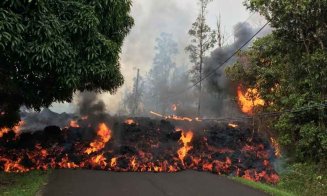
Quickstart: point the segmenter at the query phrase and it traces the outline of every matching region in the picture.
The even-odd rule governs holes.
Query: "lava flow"
[[[188,169],[210,172],[221,175],[238,176],[256,181],[271,183],[277,183],[279,179],[278,175],[274,169],[272,163],[276,157],[274,149],[269,140],[256,133],[252,133],[250,129],[244,129],[239,126],[233,126],[226,124],[209,123],[201,122],[201,126],[196,126],[191,130],[176,129],[172,123],[165,120],[155,120],[147,118],[136,118],[124,120],[117,118],[106,122],[102,122],[92,128],[88,119],[84,119],[81,125],[76,124],[62,129],[54,126],[46,127],[44,131],[15,133],[14,131],[5,131],[0,139],[0,170],[7,172],[27,172],[33,170],[43,170],[61,168],[80,168],[122,172],[126,171],[139,172],[175,172]],[[187,121],[183,123],[192,124]]]
[[[3,135],[11,131],[13,131],[16,135],[20,134],[21,128],[21,127],[24,123],[24,121],[21,121],[17,124],[19,125],[14,126],[12,129],[6,128],[0,128],[0,138],[4,136]]]

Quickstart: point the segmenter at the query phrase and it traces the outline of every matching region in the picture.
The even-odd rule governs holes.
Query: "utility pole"
[[[132,112],[132,114],[134,117],[138,108],[139,97],[138,93],[139,94],[138,90],[139,84],[139,71],[141,70],[137,69],[137,76],[135,85],[134,90],[134,106]]]

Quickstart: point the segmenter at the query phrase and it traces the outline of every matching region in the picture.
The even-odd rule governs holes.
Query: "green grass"
[[[236,181],[251,187],[262,191],[274,196],[295,196],[295,194],[293,194],[284,190],[281,189],[277,186],[270,185],[262,183],[250,181],[243,178],[237,177],[233,177],[232,179]]]
[[[278,185],[279,188],[289,190],[289,191],[301,196],[327,196],[327,171],[324,164],[320,165],[306,163],[304,164],[293,164],[285,171],[281,174],[281,180]]]
[[[31,171],[33,172],[23,173],[24,174],[8,173],[0,172],[0,196],[35,196],[38,191],[46,181],[50,172],[44,171]]]
[[[232,178],[234,180],[254,188],[260,190],[272,195],[281,196],[295,195],[298,196],[327,196],[327,173],[326,164],[319,165],[306,163],[298,163],[296,164],[289,165],[284,168],[284,171],[280,172],[280,182],[276,185],[271,185],[249,181],[245,179],[236,177]]]

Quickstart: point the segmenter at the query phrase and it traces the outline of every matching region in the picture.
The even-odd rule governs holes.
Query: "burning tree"
[[[123,84],[123,77],[120,72],[119,55],[123,41],[133,24],[133,20],[129,15],[131,4],[131,0],[111,1],[98,1],[94,0],[86,1],[39,1],[33,0],[19,1],[0,1],[0,19],[1,23],[0,34],[0,76],[1,80],[0,89],[0,127],[5,125],[12,126],[19,121],[18,109],[23,105],[29,108],[39,109],[43,107],[47,107],[53,102],[71,101],[74,92],[88,90],[115,92],[117,88]]]
[[[327,7],[326,1],[298,1],[294,3],[290,1],[261,1],[250,0],[245,3],[251,10],[259,12],[267,18],[274,30],[272,34],[258,40],[254,44],[250,50],[241,54],[238,62],[232,67],[227,69],[228,75],[235,81],[240,82],[247,87],[251,87],[256,86],[261,96],[266,102],[264,112],[273,112],[281,115],[275,118],[270,118],[270,124],[279,136],[279,142],[287,147],[290,156],[294,157],[294,160],[303,162],[308,161],[312,161],[319,162],[325,165],[327,154],[327,134],[326,130],[327,124],[327,112],[326,108],[327,102],[327,68],[326,49],[327,41],[326,37],[327,29],[325,19]]]

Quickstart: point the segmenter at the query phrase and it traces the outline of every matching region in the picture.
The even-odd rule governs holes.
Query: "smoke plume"
[[[228,59],[243,45],[255,34],[255,30],[249,23],[245,22],[243,23],[238,23],[234,28],[234,37],[235,41],[230,44],[220,48],[216,48],[206,60],[204,68],[204,76],[210,73],[214,73],[205,81],[205,87],[206,92],[203,99],[204,99],[203,103],[204,113],[205,113],[211,116],[233,116],[239,113],[233,100],[235,96],[235,92],[233,91],[237,88],[231,88],[231,85],[224,72],[225,68],[236,62],[236,55],[228,61],[225,65],[224,62]],[[221,67],[218,70],[217,67]]]

